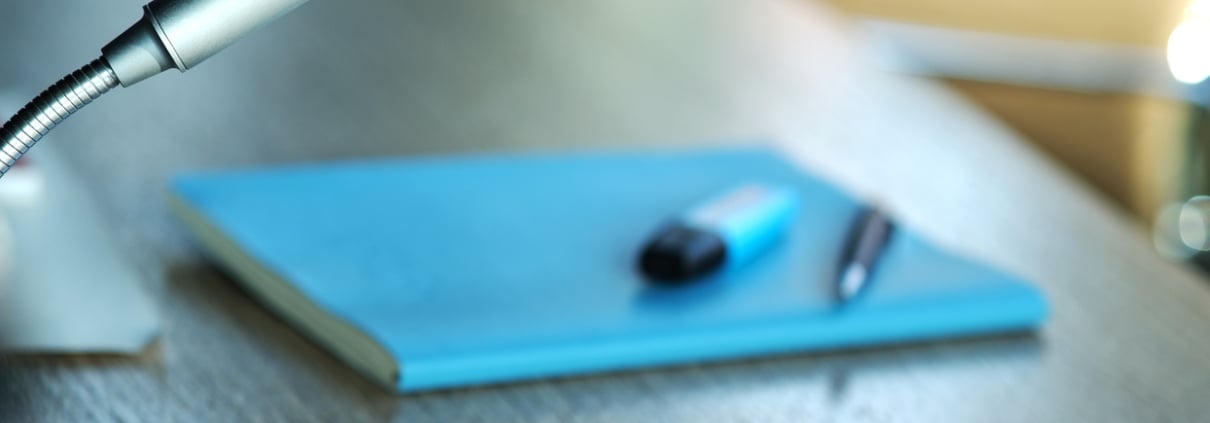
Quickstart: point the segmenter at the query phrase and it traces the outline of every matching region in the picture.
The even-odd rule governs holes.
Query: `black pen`
[[[868,207],[861,210],[850,230],[840,263],[835,292],[838,303],[843,304],[856,297],[865,290],[874,268],[894,230],[894,225],[889,216],[875,207]]]

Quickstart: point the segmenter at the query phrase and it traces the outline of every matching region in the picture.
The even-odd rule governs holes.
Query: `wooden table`
[[[71,421],[758,421],[1190,421],[1210,419],[1210,291],[1195,274],[1153,255],[1145,231],[1008,130],[948,91],[930,82],[880,73],[869,66],[854,26],[823,6],[799,1],[602,0],[584,1],[365,0],[356,2],[316,1],[184,75],[173,73],[108,95],[59,128],[46,141],[68,152],[159,301],[165,327],[160,340],[141,356],[10,357],[4,360],[3,404],[14,420]],[[169,177],[184,170],[365,156],[737,141],[776,143],[805,165],[860,194],[893,206],[908,225],[947,246],[1025,276],[1042,287],[1054,313],[1039,333],[859,351],[807,354],[399,396],[373,386],[273,316],[200,256],[164,204]],[[101,45],[138,17],[140,0],[102,2],[44,0],[7,2],[0,9],[0,88],[30,95],[97,54]]]

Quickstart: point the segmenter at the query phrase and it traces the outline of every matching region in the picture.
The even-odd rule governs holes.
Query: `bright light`
[[[1170,71],[1178,81],[1188,84],[1197,84],[1210,77],[1210,0],[1192,0],[1186,7],[1181,23],[1174,29],[1169,38],[1167,53]]]
[[[1210,21],[1202,19],[1193,19],[1181,23],[1170,35],[1167,52],[1169,66],[1172,74],[1178,81],[1188,84],[1196,84],[1210,77]]]

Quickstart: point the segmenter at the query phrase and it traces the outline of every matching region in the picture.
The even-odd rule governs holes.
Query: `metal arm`
[[[308,0],[155,0],[145,6],[143,17],[102,49],[102,57],[67,76],[43,92],[0,128],[0,177],[4,174],[22,155],[55,126],[82,107],[118,85],[127,87],[173,67],[185,72],[258,27],[296,8]]]

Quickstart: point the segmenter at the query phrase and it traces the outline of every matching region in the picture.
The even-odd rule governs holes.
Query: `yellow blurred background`
[[[1129,87],[1102,91],[1085,87],[1038,86],[1027,83],[940,75],[946,82],[1007,123],[1142,220],[1149,223],[1163,205],[1184,195],[1181,172],[1191,108],[1178,98]],[[1017,37],[1028,41],[1048,40],[1076,48],[1132,51],[1137,56],[1162,58],[1170,31],[1179,23],[1187,0],[1017,0],[1013,1],[905,0],[827,0],[861,20],[882,20]],[[1138,63],[1116,63],[1106,67],[1145,67]],[[1019,66],[1037,65],[1024,57]]]

